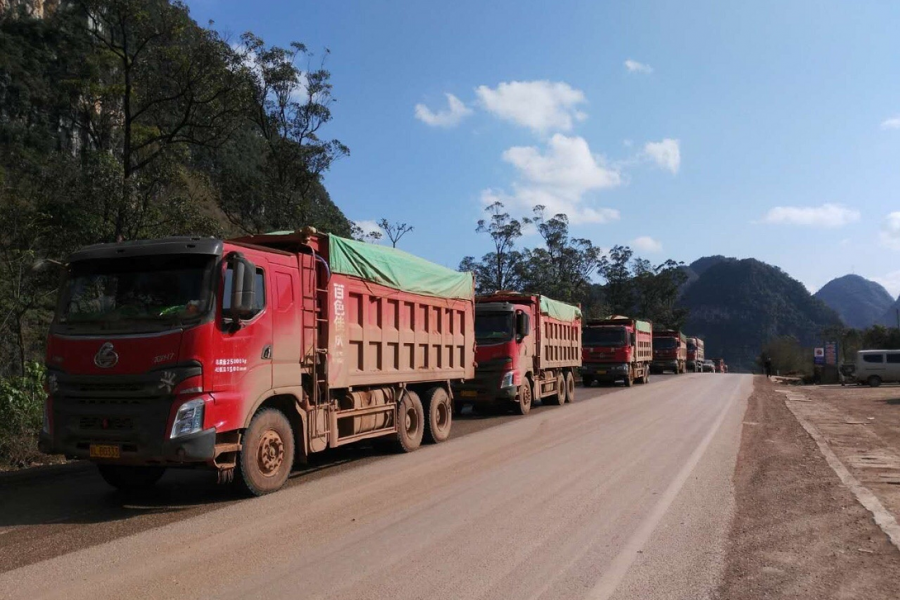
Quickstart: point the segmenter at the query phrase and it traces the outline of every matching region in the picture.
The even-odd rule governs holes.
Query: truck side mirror
[[[232,274],[231,305],[231,317],[235,323],[253,313],[256,292],[255,287],[255,265],[239,253],[234,253],[228,258],[231,264]]]
[[[635,346],[636,344],[636,334],[635,332],[631,332],[630,335],[630,344],[631,346]]]
[[[522,339],[530,334],[530,315],[524,312],[516,312],[516,334],[519,339]]]

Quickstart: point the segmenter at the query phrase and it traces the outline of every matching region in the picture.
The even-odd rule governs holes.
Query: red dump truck
[[[669,370],[676,374],[684,373],[686,368],[687,354],[687,337],[679,331],[669,330],[655,330],[653,334],[653,360],[651,364],[652,370],[659,373]]]
[[[698,337],[687,337],[687,354],[686,367],[688,371],[697,372],[701,372],[703,363],[705,358],[704,345],[705,347],[704,340]]]
[[[476,357],[477,366],[474,380],[457,385],[454,407],[459,413],[465,405],[481,406],[494,405],[513,409],[524,415],[528,413],[534,400],[559,405],[575,400],[575,373],[581,365],[581,312],[579,307],[559,302],[543,296],[504,292],[477,297],[475,313]]]
[[[370,438],[391,438],[402,451],[414,451],[422,441],[440,442],[449,436],[452,422],[452,381],[474,377],[474,292],[472,276],[442,267],[397,250],[305,230],[253,236],[226,241],[208,238],[176,238],[90,246],[71,255],[47,346],[48,394],[40,443],[42,451],[95,462],[106,481],[120,489],[153,485],[167,467],[204,466],[218,470],[220,482],[234,480],[256,496],[282,487],[296,459],[304,463],[308,454]]]
[[[631,387],[635,381],[648,384],[650,375],[650,365],[653,358],[653,341],[652,326],[650,322],[619,316],[615,316],[608,319],[588,322],[583,330],[582,343],[583,347],[581,372],[583,385],[588,388],[594,382],[609,382],[623,381],[627,387]]]

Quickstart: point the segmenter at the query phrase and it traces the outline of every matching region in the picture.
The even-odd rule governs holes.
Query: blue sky
[[[467,254],[479,256],[488,250],[487,240],[473,230],[487,199],[502,199],[513,214],[524,215],[536,200],[568,212],[573,233],[603,247],[627,243],[653,262],[671,258],[688,262],[708,254],[758,258],[777,265],[812,289],[850,271],[880,281],[896,296],[900,288],[900,5],[889,2],[633,2],[559,1],[539,3],[458,0],[453,2],[190,0],[193,17],[235,37],[249,29],[273,45],[301,41],[317,52],[327,46],[337,104],[326,134],[348,144],[352,155],[335,164],[325,181],[332,198],[352,220],[369,221],[384,217],[415,226],[399,247],[453,268]],[[535,246],[539,239],[527,237],[521,243]]]

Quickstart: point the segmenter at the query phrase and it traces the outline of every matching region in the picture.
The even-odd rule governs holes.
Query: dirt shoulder
[[[871,516],[842,484],[821,455],[816,445],[785,405],[784,396],[776,392],[773,384],[758,376],[746,413],[735,477],[736,512],[729,538],[724,579],[718,593],[718,598],[730,600],[769,598],[845,599],[856,598],[893,600],[900,597],[900,554],[874,522]]]

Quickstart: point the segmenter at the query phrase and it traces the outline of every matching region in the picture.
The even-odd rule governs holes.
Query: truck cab
[[[629,381],[630,372],[635,342],[635,333],[632,328],[622,325],[610,325],[594,326],[590,325],[584,328],[582,339],[582,365],[581,372],[583,385],[588,388],[595,382],[606,382],[611,383],[618,380]]]
[[[659,373],[669,370],[676,374],[684,373],[686,369],[687,353],[687,340],[685,335],[679,331],[665,330],[658,330],[653,332],[653,357],[652,366],[653,370]]]
[[[475,308],[476,370],[474,379],[457,386],[458,400],[455,405],[458,413],[464,404],[483,404],[498,401],[516,402],[519,387],[527,378],[532,369],[532,361],[534,353],[534,339],[531,335],[532,314],[528,307],[507,302],[477,302]]]

